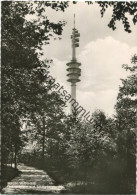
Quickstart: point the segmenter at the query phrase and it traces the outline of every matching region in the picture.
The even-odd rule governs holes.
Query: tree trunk
[[[14,159],[15,169],[17,169],[17,145],[15,143],[15,158]]]
[[[43,118],[43,133],[42,146],[42,157],[44,163],[45,158],[44,160],[45,148],[45,122]]]
[[[13,151],[12,149],[11,160],[11,166],[12,168],[13,158]]]
[[[45,137],[43,133],[43,137],[42,148],[42,158],[44,162],[44,157],[45,145]]]

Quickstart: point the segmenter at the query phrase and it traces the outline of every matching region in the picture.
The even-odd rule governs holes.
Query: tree
[[[101,129],[97,129],[94,125],[80,119],[77,115],[71,116],[71,115],[67,117],[65,121],[64,136],[63,138],[64,142],[64,159],[67,159],[65,170],[69,169],[67,170],[74,173],[73,174],[71,173],[71,177],[76,181],[76,180],[87,183],[92,181],[94,177],[94,181],[95,181],[95,177],[93,173],[96,169],[97,173],[107,169],[116,154],[116,144],[115,142],[116,138],[114,122],[112,119],[106,117],[104,113],[101,111],[97,111],[93,113],[93,120],[96,120],[101,127]],[[97,175],[101,177],[101,174]]]
[[[59,94],[55,93],[56,92],[51,92],[51,93],[45,96],[45,93],[41,94],[41,96],[37,105],[35,112],[32,112],[30,116],[31,126],[35,126],[35,131],[33,128],[32,130],[31,135],[32,142],[35,141],[36,143],[36,140],[39,146],[40,146],[39,151],[41,151],[42,160],[44,161],[45,159],[45,151],[47,156],[49,147],[47,143],[48,142],[47,140],[55,139],[54,140],[58,141],[59,137],[59,134],[62,130],[62,122],[64,115],[64,110],[63,112],[64,105],[64,101],[60,98]],[[46,97],[46,102],[45,100]]]
[[[130,131],[131,132],[135,132],[136,128],[136,114],[137,110],[136,108],[137,100],[136,95],[137,97],[137,67],[136,62],[134,59],[137,57],[135,56],[134,56],[131,61],[133,65],[132,67],[131,67],[127,65],[123,65],[123,68],[130,71],[131,75],[129,76],[125,79],[121,79],[122,83],[122,85],[119,90],[119,94],[118,94],[116,107],[117,115],[118,116],[120,121],[119,120],[119,124],[124,130],[125,126],[127,130],[127,127]]]
[[[61,35],[62,30],[64,25],[64,22],[59,21],[59,23],[50,22],[45,13],[45,6],[49,6],[57,11],[59,10],[63,11],[67,5],[67,3],[57,2],[32,2],[2,2],[2,164],[8,162],[8,158],[14,147],[15,159],[15,166],[16,164],[16,157],[18,152],[21,145],[21,132],[20,130],[22,125],[20,121],[21,119],[35,110],[35,105],[38,101],[38,97],[43,91],[48,94],[43,84],[45,79],[44,75],[38,69],[40,66],[45,68],[48,66],[45,63],[39,60],[40,51],[42,44],[49,44],[50,37],[54,37],[54,35]],[[33,14],[37,15],[37,19],[30,21],[26,19],[28,14],[34,15]],[[40,18],[41,14],[43,19],[41,22]]]
[[[127,178],[127,180],[123,179],[127,184],[127,189],[130,193],[130,191],[135,191],[135,181],[136,173],[135,175],[136,165],[136,125],[137,125],[136,121],[137,115],[136,116],[137,110],[136,106],[137,104],[137,71],[136,58],[136,54],[132,59],[131,63],[132,62],[133,66],[123,65],[124,69],[128,70],[132,74],[125,79],[121,79],[122,81],[122,86],[120,86],[117,100],[116,109],[116,118],[117,128],[119,132],[117,141],[119,158],[123,161],[123,167],[125,167],[123,174],[123,178]]]

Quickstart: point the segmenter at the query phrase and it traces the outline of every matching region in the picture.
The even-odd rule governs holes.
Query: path
[[[8,182],[8,184],[3,190],[2,194],[24,194],[29,193],[34,194],[56,193],[60,193],[64,188],[63,186],[59,186],[55,185],[55,181],[51,178],[49,176],[45,171],[37,169],[33,167],[25,166],[24,164],[20,164],[19,166],[18,164],[18,168],[21,173],[18,177],[14,178],[11,182]]]

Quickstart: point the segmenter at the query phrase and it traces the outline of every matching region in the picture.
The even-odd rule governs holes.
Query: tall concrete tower
[[[72,99],[76,100],[76,83],[80,81],[79,77],[81,76],[81,68],[80,70],[81,63],[77,62],[76,55],[76,47],[79,47],[79,40],[80,34],[76,28],[75,27],[75,13],[74,16],[74,28],[72,29],[72,33],[71,37],[72,41],[72,59],[68,64],[67,62],[68,69],[67,67],[68,75],[67,73],[68,79],[67,81],[71,83],[71,95]],[[73,101],[71,104],[71,115],[74,111],[73,103],[74,103]]]

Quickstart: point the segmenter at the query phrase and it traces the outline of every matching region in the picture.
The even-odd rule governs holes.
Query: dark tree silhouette
[[[2,163],[8,163],[11,153],[14,153],[15,161],[15,166],[17,159],[17,154],[19,150],[23,143],[21,135],[21,130],[22,124],[21,119],[27,115],[35,110],[35,104],[40,100],[39,95],[44,92],[44,93],[48,94],[45,88],[43,83],[45,79],[44,74],[41,74],[40,68],[47,68],[47,65],[43,62],[39,60],[40,51],[43,44],[49,44],[51,37],[57,37],[61,35],[63,28],[65,23],[60,21],[57,23],[50,22],[45,13],[45,7],[49,6],[57,11],[63,11],[67,5],[67,3],[59,2],[14,2],[10,1],[8,2],[4,1],[6,2],[2,2],[2,48],[1,46],[2,54],[2,120]],[[33,14],[37,15],[37,19],[30,21],[26,19],[28,15],[33,15]],[[42,20],[39,20],[41,16]]]

